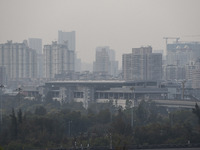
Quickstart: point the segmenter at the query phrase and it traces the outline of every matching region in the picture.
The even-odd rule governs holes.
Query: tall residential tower
[[[5,67],[8,80],[13,80],[18,81],[19,79],[30,78],[37,78],[37,57],[36,50],[34,50],[28,47],[28,45],[27,41],[23,41],[23,43],[12,43],[12,41],[8,41],[8,42],[4,44],[0,44],[0,66],[4,66]]]
[[[111,49],[107,46],[103,46],[105,47],[97,47],[96,50],[96,54],[95,61],[93,65],[93,72],[98,73],[106,74],[109,75],[113,76],[117,76],[118,72],[118,63],[119,62],[115,61],[115,51]]]
[[[160,80],[162,77],[162,54],[156,53],[152,53],[152,47],[148,46],[150,47],[133,48],[132,51],[132,53],[128,54],[123,54],[122,59],[122,70],[123,78],[126,80]]]
[[[37,77],[39,78],[43,78],[44,70],[43,72],[44,68],[44,61],[42,47],[42,39],[38,38],[30,38],[29,37],[28,42],[29,47],[35,50],[36,50],[37,54]]]
[[[63,44],[59,44],[56,42],[52,42],[52,44],[50,45],[45,45],[44,48],[44,54],[45,74],[45,78],[46,78],[50,79],[55,77],[56,74],[61,74],[71,72],[75,71],[74,70],[74,52],[73,50],[69,50],[68,47],[67,43]]]
[[[58,31],[58,44],[65,44],[67,41],[68,47],[68,49],[74,51],[76,50],[76,40],[75,31],[68,32]]]

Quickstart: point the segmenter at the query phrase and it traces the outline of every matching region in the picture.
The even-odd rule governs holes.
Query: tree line
[[[156,106],[155,103],[142,101],[138,107],[131,108],[131,101],[127,100],[127,105],[125,109],[114,106],[112,100],[108,103],[100,104],[93,102],[89,103],[88,109],[85,109],[81,102],[71,102],[61,103],[48,97],[42,101],[40,99],[32,101],[26,100],[21,97],[20,103],[15,100],[19,98],[3,98],[3,119],[1,123],[0,134],[0,145],[6,150],[44,148],[62,148],[104,147],[117,149],[124,149],[127,147],[135,145],[148,145],[171,144],[183,144],[200,143],[200,109],[197,104],[192,110],[188,109],[172,109]]]

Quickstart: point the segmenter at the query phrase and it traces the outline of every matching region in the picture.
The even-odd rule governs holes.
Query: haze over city
[[[191,150],[200,149],[200,11],[200,0],[0,0],[0,150],[106,150],[160,149],[173,150],[177,149]]]
[[[85,0],[84,1],[78,0],[41,0],[19,0],[15,1],[5,0],[0,0],[0,17],[1,21],[0,28],[0,43],[4,43],[8,40],[13,40],[13,42],[19,42],[29,38],[41,38],[43,41],[43,45],[49,44],[53,41],[57,41],[57,36],[58,30],[69,32],[70,31],[76,31],[76,50],[78,57],[82,59],[83,62],[93,62],[95,57],[95,48],[98,46],[109,46],[116,51],[116,59],[121,61],[122,53],[129,53],[133,47],[137,47],[150,45],[155,50],[165,49],[165,42],[162,38],[166,36],[179,37],[184,41],[195,41],[200,39],[200,8],[199,10],[200,0],[118,0]]]

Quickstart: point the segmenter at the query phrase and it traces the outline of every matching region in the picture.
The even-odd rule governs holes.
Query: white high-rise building
[[[63,44],[67,42],[68,48],[70,50],[75,51],[76,49],[76,38],[75,31],[68,32],[58,31],[58,44]]]
[[[61,74],[69,72],[73,72],[74,70],[74,61],[75,55],[74,57],[74,52],[73,50],[69,50],[68,47],[67,43],[63,44],[59,44],[56,42],[52,42],[52,44],[50,45],[45,45],[44,48],[44,56],[45,74],[45,78],[51,79],[49,78],[54,78],[56,74]]]
[[[167,65],[175,65],[184,66],[190,62],[191,61],[195,61],[199,56],[200,58],[200,42],[187,42],[177,41],[173,43],[168,43],[167,46]]]
[[[27,41],[25,41],[22,43],[12,43],[12,41],[8,41],[8,42],[4,44],[0,44],[0,66],[4,66],[6,68],[6,72],[8,80],[17,80],[27,78],[37,78],[37,57],[36,50],[34,50],[28,47],[28,45]]]
[[[198,59],[195,61],[195,69],[193,70],[192,83],[192,88],[196,89],[200,89],[200,58],[196,58]]]
[[[43,78],[44,70],[44,59],[42,49],[42,39],[38,38],[29,38],[28,41],[29,47],[35,50],[36,50],[37,54],[37,63],[38,61],[37,66],[37,77],[39,78]]]

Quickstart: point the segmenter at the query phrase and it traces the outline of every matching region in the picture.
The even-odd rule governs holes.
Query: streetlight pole
[[[134,96],[133,95],[134,87],[131,87],[130,89],[132,92],[132,97],[131,95],[132,99],[132,103],[131,116],[131,126],[133,129],[133,109],[134,105],[133,107],[134,103]]]
[[[71,125],[72,121],[71,120],[68,122],[69,126],[69,138],[71,135]]]
[[[3,109],[2,105],[3,103],[2,102],[2,98],[4,85],[0,85],[1,91],[1,125],[3,121],[2,115],[3,117],[3,112],[2,107]]]

